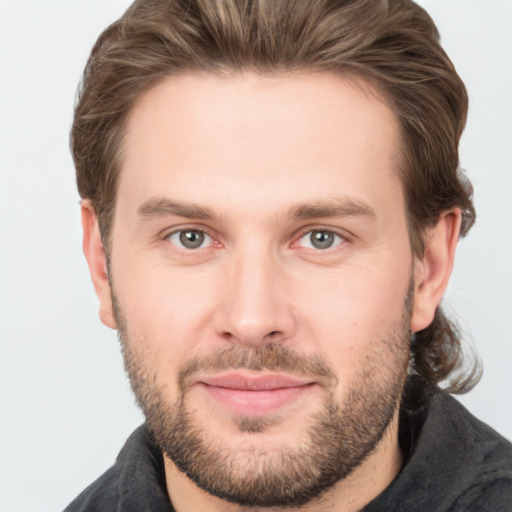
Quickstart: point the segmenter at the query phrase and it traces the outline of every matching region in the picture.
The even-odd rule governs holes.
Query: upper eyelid
[[[301,238],[311,232],[316,231],[323,231],[332,233],[348,241],[354,236],[347,230],[342,228],[338,228],[330,226],[315,225],[311,226],[304,227],[296,231],[293,236],[293,241],[297,240]]]
[[[213,235],[211,230],[204,226],[199,226],[193,225],[187,224],[189,225],[181,225],[172,227],[168,227],[163,229],[158,232],[158,237],[163,239],[167,238],[176,233],[184,231],[195,231],[203,233],[209,236],[210,238],[215,239],[215,235]]]

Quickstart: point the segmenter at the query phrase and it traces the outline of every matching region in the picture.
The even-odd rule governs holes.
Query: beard
[[[364,365],[341,399],[335,396],[336,375],[324,358],[317,355],[304,355],[278,343],[266,343],[253,348],[234,345],[206,356],[193,358],[181,367],[178,377],[178,398],[173,403],[165,396],[166,386],[162,384],[149,363],[152,359],[144,348],[144,338],[133,336],[128,332],[126,320],[114,295],[113,301],[125,365],[137,403],[144,413],[147,425],[157,444],[172,463],[201,489],[216,497],[242,506],[255,507],[299,507],[311,501],[351,474],[378,447],[398,409],[408,371],[411,335],[409,327],[413,296],[409,289],[402,316],[388,333],[373,344],[374,350],[365,360]],[[261,417],[242,417],[232,420],[240,434],[246,435],[249,442],[243,451],[238,451],[228,444],[215,439],[215,432],[197,421],[190,400],[190,381],[196,372],[207,370],[221,371],[230,369],[279,372],[322,378],[334,383],[325,396],[316,413],[309,418],[298,446],[271,450],[262,442],[257,444],[254,438],[270,428],[268,420]]]

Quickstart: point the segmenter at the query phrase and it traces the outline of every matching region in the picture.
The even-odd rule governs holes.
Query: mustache
[[[179,373],[178,380],[180,390],[184,391],[196,372],[234,370],[243,369],[257,371],[288,372],[295,374],[337,380],[334,372],[324,358],[319,355],[303,355],[290,348],[279,344],[269,343],[250,348],[239,345],[232,345],[214,353],[202,356],[196,356],[184,364]]]

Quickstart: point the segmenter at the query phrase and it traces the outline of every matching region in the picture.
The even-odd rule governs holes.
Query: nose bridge
[[[272,249],[253,243],[233,253],[229,259],[229,269],[221,315],[222,321],[220,327],[223,335],[233,338],[244,344],[253,344],[268,341],[272,333],[272,341],[286,338],[291,335],[293,323],[293,317],[286,294],[285,277],[280,259],[274,254]]]

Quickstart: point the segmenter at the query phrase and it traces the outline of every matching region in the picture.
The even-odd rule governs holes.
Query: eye
[[[198,249],[204,247],[211,245],[212,241],[212,238],[204,232],[199,230],[189,229],[177,231],[168,236],[168,240],[173,244],[179,247],[190,250]]]
[[[303,247],[320,250],[326,250],[341,244],[344,240],[341,236],[331,231],[327,230],[312,230],[303,235],[300,239],[300,243]]]

